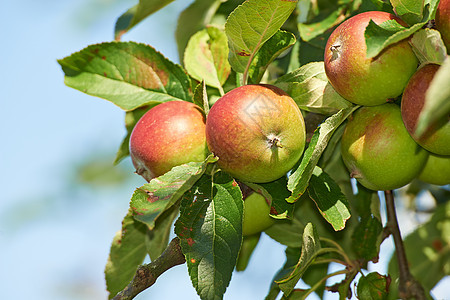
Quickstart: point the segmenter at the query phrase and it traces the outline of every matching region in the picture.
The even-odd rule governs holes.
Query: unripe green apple
[[[440,0],[440,1],[437,8],[435,18],[436,29],[441,33],[441,36],[447,49],[447,53],[450,53],[450,0]]]
[[[208,152],[206,144],[205,129],[205,118],[200,108],[195,104],[185,101],[170,101],[158,105],[152,108],[142,116],[135,126],[131,134],[129,144],[130,156],[138,174],[142,176],[148,181],[169,171],[175,166],[190,162],[198,162],[203,161],[206,157]]]
[[[421,181],[432,184],[437,185],[445,185],[450,184],[450,156],[441,156],[430,153],[429,157],[426,164],[424,168],[418,177]]]
[[[401,94],[408,80],[417,68],[418,61],[407,40],[403,40],[388,47],[375,57],[371,58],[366,58],[366,44],[364,35],[365,29],[371,20],[377,24],[390,20],[395,20],[402,25],[406,25],[400,19],[389,13],[378,11],[371,11],[359,14],[345,21],[334,30],[327,41],[324,58],[324,63],[326,74],[331,84],[339,94],[349,101],[359,105],[371,106],[386,103],[388,99],[395,98]]]
[[[269,85],[245,85],[232,90],[219,99],[211,108],[206,121],[206,136],[208,147],[213,154],[218,157],[218,164],[222,169],[241,181],[254,182],[260,183],[273,181],[285,175],[295,164],[300,158],[303,152],[305,144],[305,124],[300,110],[292,98],[279,88]]]
[[[264,196],[256,192],[252,192],[251,194],[244,199],[244,207],[243,224],[242,231],[244,236],[255,234],[265,230],[274,224],[275,220],[269,215],[270,211],[270,203],[266,200]]]
[[[341,151],[343,160],[350,172],[350,175],[367,188],[373,190],[390,190],[402,187],[418,176],[427,161],[428,153],[413,140],[407,131],[402,121],[400,109],[396,104],[387,103],[379,106],[365,107],[360,108],[355,112],[346,125],[341,141]]]
[[[430,152],[440,155],[450,155],[450,123],[448,115],[431,125],[420,137],[415,134],[418,118],[424,106],[426,93],[433,78],[440,66],[435,64],[429,64],[420,68],[410,79],[403,93],[401,105],[402,118],[406,128],[417,143]]]

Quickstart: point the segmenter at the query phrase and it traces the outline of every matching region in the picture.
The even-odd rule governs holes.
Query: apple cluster
[[[420,64],[412,48],[406,39],[389,46],[373,58],[366,58],[365,30],[371,20],[376,24],[393,19],[403,26],[407,26],[401,19],[389,13],[378,11],[370,11],[353,16],[342,23],[333,31],[327,42],[324,57],[325,70],[330,83],[339,94],[351,102],[360,106],[348,120],[341,141],[341,152],[343,160],[352,177],[365,187],[374,190],[390,190],[400,188],[416,178],[428,183],[439,185],[450,184],[450,123],[448,115],[429,126],[423,135],[415,135],[419,116],[424,106],[426,93],[434,76],[439,70],[440,66],[436,64]],[[439,3],[436,15],[436,26],[449,50],[450,18],[450,1],[444,0]]]

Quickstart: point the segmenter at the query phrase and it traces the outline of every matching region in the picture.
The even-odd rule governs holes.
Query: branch
[[[414,298],[418,300],[426,299],[425,292],[421,284],[417,281],[414,278],[410,272],[399,227],[396,213],[393,192],[389,190],[384,192],[385,196],[387,213],[387,222],[386,226],[388,231],[392,234],[394,241],[399,270],[399,294],[400,298],[405,299]]]
[[[174,266],[185,263],[185,258],[181,250],[179,238],[175,237],[169,244],[163,253],[155,260],[148,264],[139,266],[131,282],[112,299],[115,300],[128,300],[132,299],[140,293],[155,283],[157,278],[163,273]]]

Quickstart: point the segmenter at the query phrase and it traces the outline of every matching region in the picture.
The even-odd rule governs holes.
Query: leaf
[[[153,179],[148,183],[137,189],[133,195],[130,204],[135,219],[147,224],[149,229],[153,229],[158,218],[167,210],[178,201],[183,194],[192,187],[192,186],[203,174],[209,164],[216,160],[210,156],[203,162],[192,162],[175,167],[170,171],[163,175]]]
[[[308,223],[305,228],[303,234],[301,255],[300,258],[292,272],[286,277],[276,282],[285,295],[289,295],[292,291],[297,283],[300,279],[305,271],[314,260],[318,254],[318,252],[321,248],[319,238],[312,223]]]
[[[448,57],[438,70],[432,80],[425,96],[425,102],[422,110],[419,116],[415,135],[419,136],[433,123],[442,118],[446,118],[450,113],[450,85],[448,84],[450,81],[450,60]]]
[[[193,285],[201,299],[221,299],[230,281],[238,256],[242,240],[242,226],[243,204],[242,195],[238,185],[227,173],[216,173],[212,179],[209,175],[204,175],[190,191],[182,199],[180,216],[176,222],[175,231],[180,239],[180,244],[186,259],[189,274]]]
[[[439,31],[432,29],[426,28],[415,32],[410,41],[411,46],[421,65],[427,63],[442,64],[447,56],[447,52]]]
[[[444,277],[450,275],[450,201],[437,206],[430,220],[421,226],[404,238],[404,246],[409,265],[410,270],[414,278],[420,282],[425,289],[429,291]],[[388,273],[392,278],[392,284],[397,286],[398,273],[398,265],[395,253],[389,263]],[[398,291],[396,286],[392,286],[390,290],[392,294],[390,297],[394,298]]]
[[[133,219],[131,210],[129,210],[122,223],[122,228],[115,236],[112,243],[109,256],[105,268],[105,277],[107,289],[109,292],[109,299],[111,299],[129,283],[133,277],[139,265],[142,264],[147,253],[145,245],[145,237],[147,233],[147,227],[143,224]]]
[[[276,33],[287,19],[296,6],[297,0],[247,0],[230,14],[225,25],[225,32],[228,38],[229,51],[229,61],[231,66],[236,72],[243,73],[249,68],[250,64],[258,51],[267,40]]]
[[[315,166],[310,181],[308,192],[311,199],[313,199],[317,207],[326,221],[330,223],[336,232],[345,228],[345,223],[351,216],[348,202],[345,196],[341,191],[336,182],[318,166]]]
[[[424,0],[390,0],[394,10],[398,16],[399,16],[410,25],[420,22],[422,19]]]
[[[196,0],[189,6],[183,11],[180,14],[177,21],[177,27],[175,32],[175,36],[178,49],[179,56],[181,61],[184,56],[184,52],[189,40],[193,34],[205,28],[207,24],[209,24],[212,18],[223,1],[221,0]]]
[[[245,270],[256,247],[259,241],[261,234],[262,233],[260,233],[248,236],[244,236],[241,248],[239,252],[239,254],[236,265],[236,271],[243,271]]]
[[[126,12],[119,17],[115,25],[115,30],[114,35],[116,40],[120,40],[121,36],[137,24],[148,16],[159,10],[175,0],[139,0],[139,4],[132,7]]]
[[[317,37],[322,34],[329,29],[342,22],[346,17],[344,8],[332,10],[326,17],[319,21],[309,24],[302,23],[298,23],[298,28],[300,36],[303,41],[309,41]]]
[[[386,299],[389,289],[390,278],[386,276],[381,275],[377,272],[373,272],[361,277],[358,282],[357,289],[357,295],[359,299],[370,299],[375,300],[380,299],[378,300]]]
[[[254,84],[258,84],[263,76],[269,64],[273,62],[279,55],[292,46],[293,46],[296,41],[295,35],[289,32],[278,30],[261,48],[256,54],[253,60],[249,70],[249,82]]]
[[[58,60],[65,74],[65,85],[77,89],[87,94],[108,100],[125,110],[129,111],[144,105],[154,105],[162,102],[174,100],[190,100],[190,80],[181,67],[173,63],[151,47],[147,45],[130,42],[112,42],[88,46],[88,47],[63,59]]]
[[[354,105],[345,99],[336,92],[329,82],[325,72],[323,60],[322,62],[314,62],[304,65],[296,70],[284,75],[276,80],[275,85],[287,92],[294,100],[300,108],[300,109],[321,114],[330,115],[335,113],[342,109],[346,109]]]
[[[301,162],[298,168],[289,176],[288,185],[288,189],[292,192],[291,196],[286,200],[289,202],[295,202],[305,191],[309,183],[309,181],[313,173],[315,167],[327,145],[327,144],[335,130],[339,127],[340,124],[346,120],[346,118],[359,106],[355,106],[344,110],[340,110],[339,112],[326,119],[316,130],[304,154]]]
[[[199,81],[204,80],[207,85],[220,89],[230,74],[231,68],[228,62],[228,55],[227,38],[224,32],[217,28],[211,26],[206,29],[199,31],[191,37],[187,45],[184,55],[184,64],[187,71],[193,78]]]
[[[201,109],[202,108],[206,116],[208,115],[209,111],[209,105],[208,96],[206,88],[206,85],[204,81],[200,82],[195,89],[193,99],[194,104],[198,105]]]

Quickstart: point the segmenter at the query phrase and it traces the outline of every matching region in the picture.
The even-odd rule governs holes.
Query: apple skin
[[[440,0],[440,1],[437,8],[435,18],[436,29],[441,33],[441,36],[447,49],[447,53],[450,53],[450,0]]]
[[[346,125],[341,141],[341,152],[343,160],[350,173],[350,175],[367,188],[373,190],[392,190],[402,187],[418,176],[427,161],[428,153],[413,140],[407,131],[402,121],[400,109],[396,104],[388,103],[383,105],[359,108],[352,116]]]
[[[205,127],[205,118],[200,108],[195,104],[185,101],[170,101],[158,105],[152,108],[142,116],[136,124],[130,136],[129,148],[132,161],[136,169],[136,173],[143,177],[148,181],[169,171],[175,166],[190,162],[199,162],[204,160],[208,153],[206,144]]]
[[[441,156],[430,153],[429,157],[426,163],[424,168],[418,177],[418,179],[422,181],[430,184],[439,185],[445,185],[450,184],[450,156]]]
[[[270,203],[266,200],[264,196],[256,192],[253,192],[244,199],[244,207],[243,224],[242,231],[244,236],[247,236],[259,233],[265,230],[271,226],[275,223],[275,219],[269,216],[270,212]]]
[[[273,181],[285,175],[301,157],[305,146],[305,123],[300,110],[292,98],[282,90],[274,86],[262,84],[258,85],[247,85],[236,88],[222,96],[211,108],[206,121],[206,139],[210,151],[219,158],[217,163],[222,169],[241,181],[261,183]]]
[[[416,142],[427,150],[435,154],[442,155],[450,155],[450,122],[448,116],[437,121],[436,123],[429,127],[423,135],[419,137],[414,134],[419,116],[424,106],[426,93],[433,78],[440,66],[435,64],[429,64],[422,67],[412,76],[407,85],[402,96],[401,108],[402,118],[406,128]]]
[[[402,92],[410,77],[415,71],[418,65],[418,61],[407,40],[403,40],[386,48],[377,56],[370,59],[366,58],[366,46],[364,32],[371,19],[377,24],[393,19],[402,25],[405,25],[403,21],[391,14],[379,11],[372,11],[359,14],[345,21],[336,28],[330,36],[325,47],[324,62],[326,74],[331,84],[339,94],[349,101],[358,105],[371,106],[383,104],[389,99],[398,97]]]

